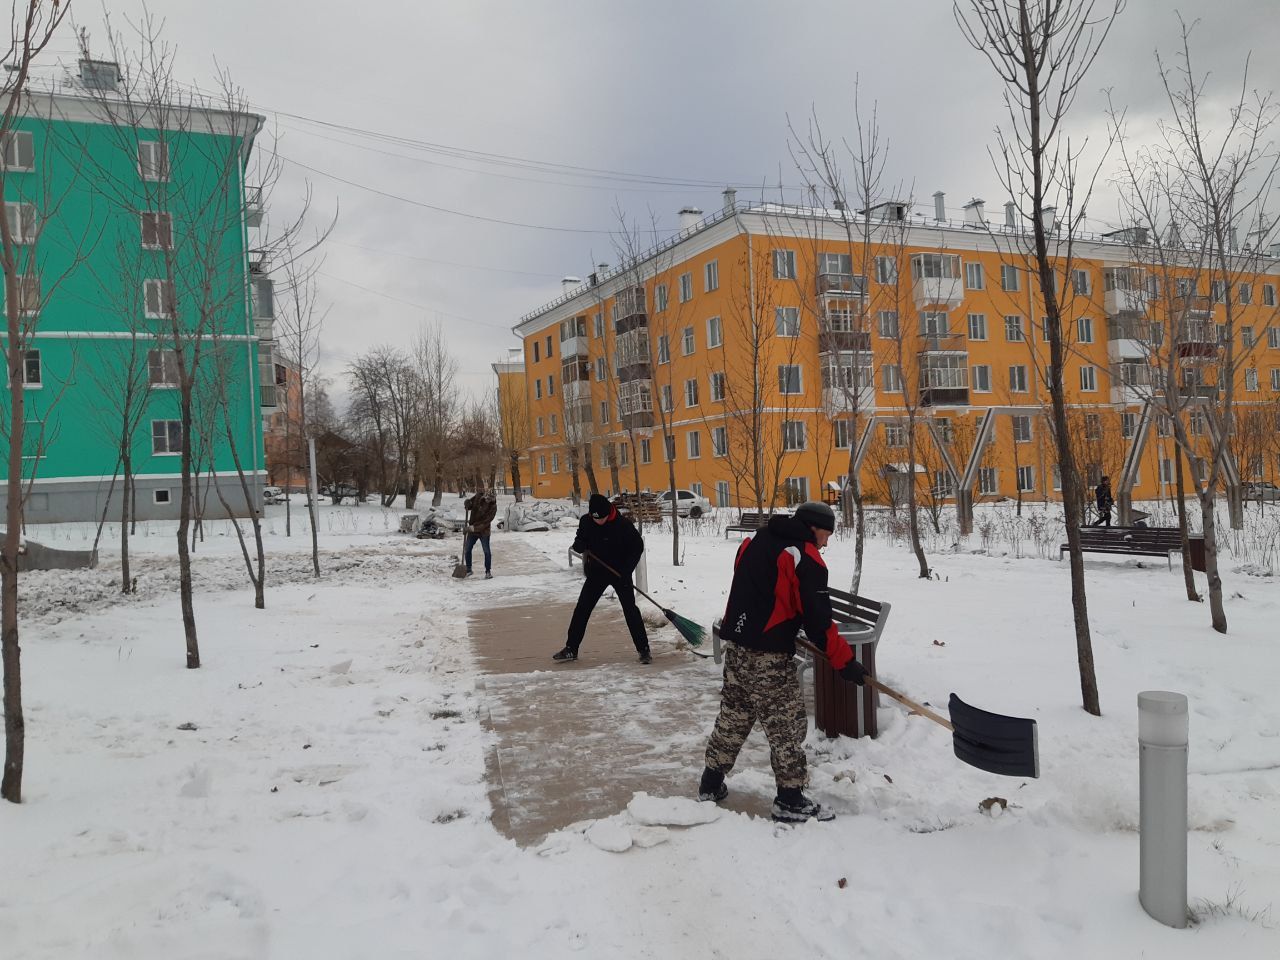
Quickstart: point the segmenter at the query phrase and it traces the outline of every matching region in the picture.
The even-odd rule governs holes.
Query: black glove
[[[839,671],[841,678],[848,682],[863,686],[869,672],[855,659],[850,661]]]

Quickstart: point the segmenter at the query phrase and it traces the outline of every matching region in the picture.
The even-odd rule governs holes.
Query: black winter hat
[[[800,505],[796,510],[794,515],[796,519],[808,526],[820,528],[834,533],[836,523],[836,519],[834,511],[829,505],[814,501],[809,501]]]
[[[590,496],[588,504],[590,513],[593,518],[602,519],[608,517],[612,509],[612,505],[606,497],[597,493]]]

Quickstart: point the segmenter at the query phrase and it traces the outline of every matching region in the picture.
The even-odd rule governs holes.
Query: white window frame
[[[20,371],[22,385],[24,390],[30,390],[43,389],[43,367],[40,349],[26,349],[23,355]],[[31,370],[29,364],[34,363],[35,371],[35,378],[31,378]]]
[[[1273,391],[1280,392],[1280,368],[1271,368],[1270,373],[1270,377],[1271,387]]]
[[[545,475],[547,471],[546,455],[540,455],[538,461],[538,473]]]
[[[607,365],[604,356],[596,357],[596,380],[603,383],[607,378]]]
[[[11,130],[4,137],[3,142],[0,146],[0,160],[6,170],[16,172],[34,170],[34,138],[31,131]]]
[[[700,431],[693,430],[686,433],[686,439],[687,459],[693,460],[700,459],[701,454],[700,445]]]
[[[899,337],[900,325],[899,312],[891,310],[880,310],[877,315],[877,325],[878,335],[883,339],[890,339],[895,340]]]
[[[167,145],[164,141],[138,141],[138,172],[141,179],[150,182],[167,182],[170,178],[170,166]]]
[[[802,365],[798,364],[779,364],[778,369],[778,385],[780,394],[786,396],[798,396],[804,394]],[[787,389],[791,382],[791,371],[794,371],[795,389],[791,391]]]
[[[727,457],[728,451],[728,443],[727,428],[723,426],[717,426],[712,429],[712,440],[713,456],[717,458],[722,458]]]
[[[1077,268],[1073,268],[1072,275],[1072,286],[1074,294],[1078,296],[1089,296],[1091,293],[1091,280],[1090,273],[1087,269]]]
[[[900,367],[895,364],[883,364],[882,369],[884,387],[883,388],[885,393],[904,393],[904,382]]]
[[[152,250],[162,250],[173,249],[173,221],[171,213],[162,211],[142,211],[140,215],[141,245],[143,249]],[[155,239],[152,243],[147,243],[148,225],[149,219],[154,225],[152,229]]]
[[[1020,288],[1019,273],[1019,269],[1015,266],[1007,264],[1001,264],[1001,289],[1006,292],[1018,292]]]
[[[907,444],[906,428],[901,424],[895,423],[884,423],[884,439],[886,447],[895,448],[904,448]]]
[[[148,385],[152,388],[175,388],[179,386],[179,374],[177,358],[177,351],[170,349],[150,349],[148,353]]]
[[[1263,305],[1272,307],[1276,306],[1276,289],[1275,285],[1269,283],[1263,285],[1262,300]]]
[[[180,456],[182,452],[182,421],[170,419],[153,419],[151,422],[152,456]]]
[[[691,272],[687,272],[680,275],[679,280],[679,302],[684,303],[689,302],[693,297],[693,285]]]
[[[1090,344],[1094,343],[1094,330],[1092,318],[1086,317],[1082,317],[1077,319],[1077,342],[1083,344]]]
[[[170,505],[172,502],[172,496],[170,488],[154,488],[152,491],[152,501],[154,505]]]
[[[725,374],[721,371],[716,371],[709,374],[709,395],[712,402],[724,402],[726,391],[726,383]]]
[[[542,382],[540,378],[534,378],[535,395],[535,399],[539,400],[542,399]]]
[[[712,292],[718,289],[719,285],[718,266],[718,260],[712,260],[704,265],[704,292]]]
[[[729,481],[725,480],[721,480],[716,482],[716,489],[717,507],[730,508],[731,493]]]
[[[1121,439],[1132,439],[1136,434],[1138,419],[1138,414],[1128,411],[1121,411]]]
[[[696,339],[695,328],[692,326],[688,326],[683,329],[682,336],[682,356],[691,356],[696,350]]]
[[[971,374],[972,390],[976,393],[988,393],[992,392],[991,381],[991,366],[983,364],[971,366]]]
[[[876,283],[884,285],[892,285],[897,283],[898,275],[898,264],[896,259],[892,257],[878,256],[875,263],[875,271]]]
[[[983,264],[979,261],[968,261],[964,263],[965,279],[965,287],[969,290],[980,290],[985,289],[985,274]]]
[[[1097,392],[1097,369],[1095,366],[1086,364],[1080,368],[1080,388],[1082,392]]]
[[[1034,427],[1032,417],[1028,415],[1012,415],[1011,420],[1011,432],[1015,443],[1029,443],[1034,441]]]
[[[660,408],[662,412],[669,413],[674,409],[673,392],[671,384],[662,384],[659,395],[660,401]]]
[[[723,326],[721,316],[710,317],[706,322],[707,328],[707,345],[708,349],[718,348],[723,345]]]
[[[604,321],[603,312],[598,311],[594,314],[593,321],[593,331],[595,340],[604,338]]]
[[[831,421],[832,429],[832,444],[837,449],[849,449],[852,445],[853,434],[852,423],[849,419],[838,418]]]
[[[173,285],[168,280],[152,278],[143,280],[144,308],[145,317],[149,319],[173,319],[174,302]],[[165,297],[166,291],[168,302],[166,311]]]
[[[967,316],[968,338],[971,341],[985,341],[988,339],[987,322],[985,313],[969,313]]]
[[[657,360],[658,364],[668,364],[671,358],[670,353],[669,335],[663,334],[658,337]]]
[[[20,201],[5,201],[5,213],[8,220],[11,236],[15,244],[28,245],[35,243],[38,235],[38,226],[36,218],[36,208],[34,204]]]
[[[1006,342],[1026,342],[1026,336],[1024,318],[1020,315],[1004,315],[1005,333],[1005,338]]]
[[[801,333],[801,327],[800,312],[798,307],[777,306],[775,310],[775,328],[776,336],[787,338],[798,338]]]
[[[1018,491],[1024,493],[1031,493],[1036,491],[1035,470],[1034,466],[1026,465],[1021,465],[1017,467],[1017,479]]]
[[[600,403],[600,421],[602,425],[610,423],[609,410],[609,404],[608,400],[602,400]]]
[[[560,466],[560,458],[558,453],[551,453],[551,472],[558,475]]]
[[[664,283],[655,285],[654,297],[655,313],[662,312],[668,307],[669,295],[668,285]]]
[[[559,423],[557,414],[553,413],[549,415],[549,432],[553,435],[558,434],[559,430],[558,429]]]
[[[796,279],[796,254],[794,250],[784,249],[774,249],[773,254],[773,273],[774,279]]]
[[[685,381],[685,402],[686,408],[691,408],[699,406],[699,381],[695,378],[690,378]]]
[[[1011,393],[1028,393],[1028,369],[1026,365],[1009,365],[1009,385]]]
[[[807,426],[804,420],[783,420],[782,425],[782,451],[787,452],[802,452],[807,450]]]
[[[978,468],[978,488],[980,496],[995,496],[999,494],[998,468],[987,466]]]

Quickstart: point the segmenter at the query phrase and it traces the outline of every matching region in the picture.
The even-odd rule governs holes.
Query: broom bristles
[[[670,610],[664,609],[663,611],[667,618],[690,645],[696,647],[701,645],[705,638],[705,629],[697,623],[687,618],[681,616]]]

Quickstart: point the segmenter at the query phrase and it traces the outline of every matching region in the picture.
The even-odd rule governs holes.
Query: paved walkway
[[[504,543],[500,575],[554,577],[559,600],[551,603],[526,601],[474,611],[468,629],[479,668],[486,674],[481,683],[482,717],[494,736],[486,761],[493,821],[498,830],[523,845],[537,843],[548,833],[583,820],[608,816],[622,809],[638,790],[657,795],[691,795],[696,789],[705,743],[718,709],[720,667],[679,645],[673,628],[649,629],[654,663],[640,665],[617,603],[608,592],[595,610],[577,663],[553,664],[550,655],[562,646],[580,581],[579,569],[570,574],[527,545]],[[764,737],[757,731],[748,742],[737,768],[758,771],[759,791],[732,780],[731,808],[766,816],[773,794]]]

